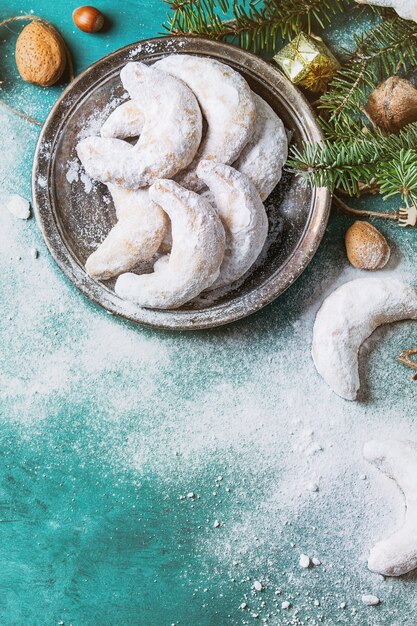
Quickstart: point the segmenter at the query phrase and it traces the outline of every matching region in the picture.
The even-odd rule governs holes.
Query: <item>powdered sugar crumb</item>
[[[80,170],[80,162],[76,159],[72,159],[67,162],[67,169],[66,178],[69,183],[77,182],[79,180]]]
[[[94,182],[85,172],[81,172],[80,179],[84,186],[85,193],[90,193],[93,188],[94,184]]]
[[[17,194],[11,194],[5,196],[4,201],[6,207],[8,211],[16,217],[20,219],[27,220],[30,216],[30,203],[25,199]]]

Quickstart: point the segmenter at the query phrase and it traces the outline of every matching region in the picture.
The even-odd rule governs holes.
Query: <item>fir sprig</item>
[[[304,144],[303,149],[293,148],[288,166],[301,174],[316,187],[327,186],[332,190],[340,188],[350,195],[355,195],[359,193],[361,182],[370,185],[377,182],[384,198],[399,194],[407,205],[417,204],[417,122],[408,125],[397,135],[385,135],[378,129],[361,135],[354,141],[343,139],[335,141],[327,140],[318,144]]]
[[[329,186],[331,190],[340,188],[350,195],[358,194],[362,186],[378,184],[381,194],[386,198],[399,194],[407,205],[417,204],[417,123],[407,125],[399,135],[386,135],[372,123],[366,114],[366,105],[370,94],[380,82],[392,75],[409,72],[417,68],[417,24],[390,14],[364,36],[356,39],[356,49],[332,81],[318,103],[322,115],[320,121],[326,140],[320,145],[306,145],[300,150],[292,149],[291,167],[299,171],[315,186]]]
[[[169,0],[164,0],[174,12],[168,15],[168,21],[165,27],[173,34],[181,34],[205,36],[218,40],[227,40],[245,49],[257,52],[261,50],[269,52],[276,50],[277,43],[281,47],[281,39],[289,38],[303,30],[310,32],[313,28],[321,30],[330,22],[336,13],[346,10],[347,6],[353,4],[352,0],[266,0],[262,3],[258,0],[184,0],[174,3]],[[225,16],[231,13],[234,18],[225,20]]]
[[[338,127],[338,131],[348,132],[352,127],[352,136],[356,133],[356,129],[352,124],[352,116],[358,118],[365,106],[370,93],[382,80],[400,71],[407,72],[417,67],[417,23],[396,17],[391,17],[383,21],[361,38],[356,37],[356,48],[354,52],[334,78],[320,100],[319,107],[326,115],[330,123]]]
[[[400,194],[407,205],[417,205],[417,123],[409,125],[398,135],[385,136],[366,116],[366,103],[372,90],[382,81],[392,75],[409,72],[417,68],[417,23],[399,18],[394,12],[375,10],[381,18],[365,36],[355,38],[356,47],[319,101],[320,121],[326,140],[320,144],[305,144],[300,151],[293,147],[289,166],[298,171],[315,186],[328,186],[332,189],[341,188],[350,195],[356,195],[364,185],[372,187],[378,185],[384,197]],[[199,35],[219,40],[227,40],[252,51],[274,51],[276,46],[281,47],[281,38],[290,38],[302,30],[319,32],[331,21],[335,13],[355,4],[350,0],[229,0],[165,0],[172,10],[165,27],[173,34]],[[224,19],[231,14],[233,19]]]

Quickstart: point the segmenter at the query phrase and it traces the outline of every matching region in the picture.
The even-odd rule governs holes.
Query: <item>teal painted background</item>
[[[303,276],[285,295],[261,313],[227,328],[190,334],[150,331],[113,318],[84,299],[62,276],[49,257],[33,219],[26,223],[12,217],[3,206],[0,215],[1,308],[0,329],[0,624],[64,625],[213,626],[265,623],[273,625],[300,624],[416,625],[417,581],[413,575],[397,580],[384,580],[366,570],[366,554],[374,541],[402,520],[402,498],[390,483],[364,464],[360,451],[365,441],[375,436],[416,437],[415,388],[408,372],[395,362],[395,354],[417,342],[415,324],[406,323],[379,330],[362,352],[364,393],[361,403],[348,403],[333,395],[314,371],[309,352],[314,314],[324,297],[337,285],[361,273],[347,266],[342,237],[351,219],[334,213],[319,253]],[[56,23],[72,50],[77,73],[102,56],[125,44],[160,34],[166,9],[161,0],[100,2],[112,25],[107,31],[91,37],[74,29],[70,15],[77,1],[0,2],[0,18],[31,11]],[[1,145],[0,192],[15,192],[29,198],[31,161],[39,129],[0,108]],[[43,90],[21,82],[14,68],[13,47],[19,24],[1,31],[1,99],[36,119],[43,120],[63,86]],[[379,221],[394,250],[388,271],[415,283],[416,234]],[[348,45],[350,33],[358,28],[356,14],[343,16],[328,33],[338,47]],[[297,566],[301,551],[321,559],[322,565],[306,572]],[[361,593],[376,593],[383,602],[377,608],[362,606]],[[305,487],[311,479],[319,482],[320,492],[313,494]],[[358,204],[380,207],[381,199],[361,200]],[[264,592],[253,592],[253,580],[262,580]],[[283,599],[292,603],[290,611],[280,609]],[[38,260],[32,257],[33,246],[41,252]]]

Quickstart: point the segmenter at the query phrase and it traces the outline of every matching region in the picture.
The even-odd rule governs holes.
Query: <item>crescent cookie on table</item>
[[[233,164],[234,168],[247,175],[253,182],[263,201],[267,198],[281,179],[283,167],[287,159],[288,153],[288,142],[284,124],[272,108],[258,94],[253,94],[256,106],[256,121],[255,132],[252,138],[244,148],[239,157]]]
[[[140,263],[148,261],[156,254],[162,243],[168,228],[168,219],[166,213],[158,206],[150,200],[148,189],[130,190],[108,183],[109,190],[112,196],[118,221],[104,240],[86,261],[86,270],[89,275],[98,279],[104,280],[117,276],[134,268]]]
[[[192,191],[187,190],[171,180],[158,180],[149,190],[150,198],[166,212],[171,219],[172,235],[172,248],[170,256],[162,257],[154,267],[154,272],[150,274],[138,275],[131,273],[122,274],[116,282],[115,291],[121,297],[145,307],[167,309],[176,308],[191,300],[211,285],[218,278],[225,251],[225,231],[215,210],[208,201]]]
[[[358,360],[360,347],[369,336],[381,325],[409,319],[417,320],[417,292],[416,288],[389,276],[376,276],[351,280],[340,286],[325,299],[317,314],[313,329],[312,356],[317,371],[336,394],[347,400],[356,400],[360,387],[359,364]]]
[[[199,161],[206,159],[228,164],[233,163],[237,158],[254,133],[255,105],[252,93],[245,79],[237,72],[228,66],[213,59],[183,54],[173,54],[158,61],[152,66],[184,81],[195,94],[207,123],[207,130],[195,157],[187,169],[176,176],[176,181],[188,189],[198,191],[203,188],[203,183],[198,177],[196,171]]]
[[[197,101],[191,90],[180,80],[151,66],[140,63],[129,63],[121,70],[121,78],[124,86],[144,114],[144,125],[138,141],[134,146],[119,139],[104,137],[90,137],[83,140],[77,145],[77,153],[88,175],[105,183],[109,182],[131,189],[148,186],[160,177],[172,177],[190,164],[196,154],[201,141],[202,129],[202,115]]]
[[[268,234],[268,219],[263,203],[254,185],[246,175],[239,172],[232,167],[212,161],[201,161],[197,170],[198,175],[208,187],[213,197],[213,201],[226,233],[226,242],[225,255],[220,270],[219,278],[208,288],[213,289],[231,284],[243,276],[250,268],[256,260],[261,252]]]

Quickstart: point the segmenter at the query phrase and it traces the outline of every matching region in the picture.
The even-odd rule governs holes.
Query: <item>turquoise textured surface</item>
[[[360,402],[349,403],[333,395],[315,371],[309,354],[314,314],[325,296],[341,283],[362,274],[347,265],[342,238],[351,219],[334,212],[324,241],[307,271],[283,297],[253,317],[226,328],[189,334],[152,331],[113,318],[86,300],[61,274],[48,254],[33,218],[26,223],[13,217],[1,202],[0,209],[1,314],[0,334],[0,624],[13,625],[215,626],[264,623],[272,625],[367,624],[378,626],[416,626],[417,584],[415,575],[386,581],[367,570],[365,558],[373,542],[401,522],[404,506],[396,487],[363,462],[361,448],[368,439],[382,437],[417,438],[415,411],[416,386],[394,356],[416,342],[415,324],[408,322],[379,330],[362,350],[363,392]],[[131,42],[160,34],[166,8],[160,0],[99,2],[110,23],[104,32],[91,36],[76,30],[70,17],[76,1],[0,1],[0,18],[30,11],[53,22],[61,30],[73,54],[77,73],[105,54]],[[1,142],[0,193],[17,193],[29,199],[31,163],[39,128],[0,108]],[[42,122],[64,85],[44,90],[21,82],[14,67],[13,47],[21,25],[13,24],[1,31],[1,100]],[[393,254],[387,271],[415,284],[416,233],[385,222],[375,222],[392,244]],[[336,46],[347,46],[352,30],[358,31],[355,13],[336,22],[328,35]],[[304,571],[298,564],[301,552],[319,558],[323,564]],[[372,592],[382,599],[379,607],[363,606],[360,595]],[[357,206],[380,207],[381,199],[358,200]],[[254,580],[262,581],[263,591],[253,590]],[[310,481],[318,482],[319,492],[311,492]]]

